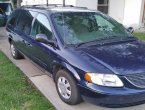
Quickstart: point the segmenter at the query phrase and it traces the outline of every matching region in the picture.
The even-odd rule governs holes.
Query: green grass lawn
[[[142,40],[145,40],[145,33],[134,33],[133,35]]]
[[[55,109],[49,101],[34,87],[33,87],[31,83],[27,83],[29,82],[25,76],[20,70],[20,69],[15,66],[1,51],[0,54],[0,110],[55,110]]]

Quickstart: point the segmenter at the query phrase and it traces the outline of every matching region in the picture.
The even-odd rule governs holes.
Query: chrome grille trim
[[[136,74],[126,75],[125,78],[133,85],[139,88],[145,88],[145,73],[140,73]]]

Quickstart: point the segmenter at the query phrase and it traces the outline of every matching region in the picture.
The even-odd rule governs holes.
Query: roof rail
[[[45,4],[39,4],[35,5],[24,5],[21,7],[48,7],[52,6],[57,7],[62,7],[64,5],[62,4],[47,4],[49,5]],[[66,5],[63,7],[75,7],[72,5]]]
[[[65,6],[62,4],[47,4],[49,5],[45,4],[39,4],[35,5],[25,5],[21,7],[24,8],[46,8],[59,7],[71,7],[85,9],[89,9],[86,7],[81,7],[70,5],[65,5]]]

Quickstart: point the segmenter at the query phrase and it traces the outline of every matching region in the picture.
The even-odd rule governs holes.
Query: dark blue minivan
[[[140,104],[145,102],[145,43],[141,41],[136,38],[126,29],[119,23],[110,17],[98,12],[81,7],[66,6],[64,7],[59,5],[43,6],[36,5],[34,6],[21,7],[13,12],[9,19],[6,27],[12,55],[14,59],[28,58],[37,64],[46,71],[47,71],[49,76],[53,77],[56,87],[57,91],[61,99],[66,103],[72,105],[77,104],[84,100],[88,101],[92,103],[110,107],[119,107]]]

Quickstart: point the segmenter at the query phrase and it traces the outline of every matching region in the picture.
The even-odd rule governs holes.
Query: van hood
[[[96,62],[97,63],[99,62],[100,63],[104,66],[111,70],[116,74],[124,75],[128,74],[141,73],[145,72],[145,43],[137,40],[138,41],[135,41],[124,43],[110,44],[102,46],[92,46],[85,48],[81,48],[81,52],[82,50],[84,54],[85,54],[92,59],[94,59]]]

